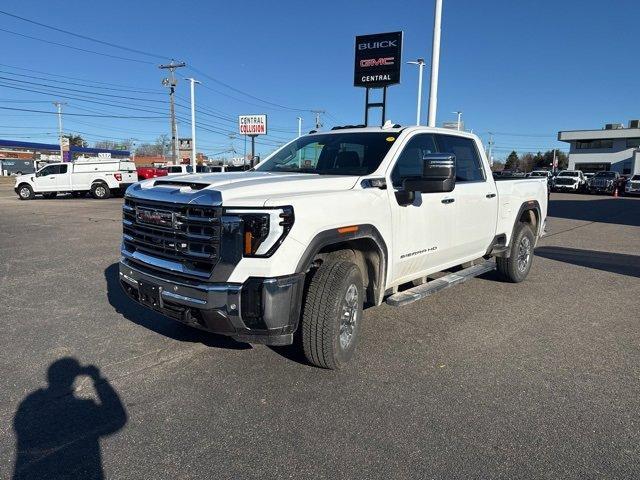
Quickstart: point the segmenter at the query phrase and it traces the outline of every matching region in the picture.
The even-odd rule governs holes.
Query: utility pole
[[[457,115],[457,130],[460,131],[461,129],[461,121],[462,113],[464,112],[459,111],[455,111],[451,113],[453,113]]]
[[[552,172],[556,173],[555,172],[557,169],[557,159],[556,154],[557,150],[555,148],[553,151]]]
[[[492,132],[488,132],[490,136],[489,138],[488,145],[488,159],[491,166],[493,166],[492,147],[493,149],[494,142],[493,138],[493,134]]]
[[[201,83],[193,78],[189,78],[190,83],[191,105],[191,143],[192,149],[191,160],[192,172],[196,174],[196,140],[195,117],[195,84]]]
[[[62,112],[62,106],[67,104],[64,102],[57,101],[52,103],[57,107],[58,125],[59,140],[60,152],[60,162],[64,162],[63,149],[63,135]]]
[[[302,133],[302,117],[297,117],[298,123],[298,137],[301,137]]]
[[[419,69],[418,91],[417,98],[417,104],[416,125],[420,126],[421,121],[421,111],[422,93],[423,71],[425,66],[425,62],[423,58],[419,58],[415,61],[410,61],[406,63],[410,64],[417,65]]]
[[[172,142],[172,163],[177,165],[177,155],[178,151],[177,144],[178,139],[177,136],[177,129],[175,111],[174,96],[177,83],[175,76],[175,69],[186,66],[186,63],[182,62],[175,63],[172,59],[171,63],[167,64],[159,65],[159,69],[168,69],[171,77],[162,79],[162,83],[165,87],[169,87],[170,105],[171,126]]]
[[[316,117],[315,124],[315,129],[318,130],[323,127],[323,125],[320,118],[320,115],[326,113],[324,110],[312,110],[313,113],[315,113],[315,119]]]
[[[428,122],[428,127],[436,127],[437,96],[439,71],[440,49],[441,26],[442,8],[442,0],[435,0],[434,23],[433,35],[432,56],[429,103]]]

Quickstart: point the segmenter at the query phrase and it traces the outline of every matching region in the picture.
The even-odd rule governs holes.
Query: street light
[[[457,130],[460,131],[461,129],[461,123],[462,111],[455,111],[451,113],[458,115],[457,116]]]
[[[193,78],[187,78],[190,82],[191,118],[191,144],[192,148],[191,159],[192,173],[196,173],[197,168],[196,155],[196,135],[195,112],[195,84],[199,84],[200,82]]]
[[[417,98],[417,108],[416,121],[416,125],[420,125],[421,115],[421,105],[422,89],[423,71],[425,64],[424,58],[419,58],[415,61],[408,61],[407,64],[417,65],[419,69],[418,91]]]

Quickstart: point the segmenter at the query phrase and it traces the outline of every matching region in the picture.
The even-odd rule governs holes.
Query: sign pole
[[[251,159],[250,163],[251,167],[254,167],[255,166],[254,161],[255,163],[255,135],[250,135],[251,139]]]

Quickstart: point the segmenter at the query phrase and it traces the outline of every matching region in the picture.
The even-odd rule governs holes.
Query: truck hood
[[[223,203],[261,205],[274,196],[304,195],[322,192],[341,191],[352,189],[356,183],[359,177],[353,176],[323,176],[311,174],[259,172],[239,172],[195,174],[156,178],[142,183],[140,188],[178,188],[183,181],[186,189],[190,183],[207,185],[201,190],[214,190],[220,192]]]

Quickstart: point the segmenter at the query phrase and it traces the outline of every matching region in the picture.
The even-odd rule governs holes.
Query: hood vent
[[[189,187],[193,190],[200,190],[208,186],[208,184],[176,180],[157,180],[154,182],[154,186],[172,186],[185,187]]]

